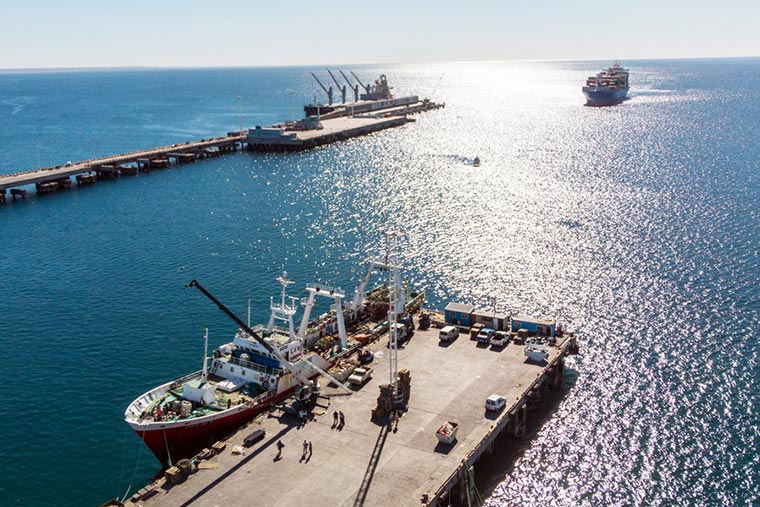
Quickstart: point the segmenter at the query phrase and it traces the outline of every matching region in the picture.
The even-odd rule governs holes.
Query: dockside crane
[[[348,77],[346,75],[342,70],[339,70],[339,71],[349,86],[353,90],[354,94],[354,101],[357,102],[359,101],[359,94],[358,89],[359,85],[357,83],[356,85],[352,84]]]
[[[239,318],[230,310],[210,293],[199,283],[195,280],[193,280],[185,286],[188,287],[194,287],[199,290],[221,310],[244,330],[250,336],[260,344],[273,356],[278,359],[285,369],[289,371],[300,384],[304,386],[315,387],[313,382],[306,377],[304,373],[287,360],[279,351],[268,343],[259,335],[250,328],[244,321]]]
[[[368,95],[370,92],[370,85],[364,85],[360,79],[356,75],[353,71],[350,71],[351,73],[357,81],[362,87]]]
[[[328,97],[328,105],[332,105],[333,99],[333,90],[331,86],[328,88],[323,85],[316,75],[312,72],[311,73],[311,74],[323,90],[324,90]]]
[[[333,80],[333,81],[341,92],[342,98],[342,104],[346,104],[346,85],[341,86],[333,74],[328,68],[327,71],[329,75],[330,75]]]
[[[326,377],[347,393],[351,394],[353,392],[341,382],[312,362],[301,359],[294,364],[284,357],[277,349],[273,347],[241,319],[237,316],[209,292],[196,280],[192,280],[186,287],[194,287],[199,290],[211,301],[231,319],[240,326],[240,328],[265,348],[272,356],[276,358],[285,369],[292,374],[294,379],[310,393],[318,390],[318,385],[316,381],[311,381],[305,373],[303,368],[299,368],[298,365],[304,365],[304,368],[311,370]]]

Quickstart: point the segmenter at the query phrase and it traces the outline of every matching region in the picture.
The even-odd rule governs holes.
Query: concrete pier
[[[108,179],[118,176],[123,165],[134,165],[138,169],[129,171],[130,175],[142,169],[169,167],[168,153],[173,153],[178,156],[184,161],[194,160],[198,152],[208,148],[214,148],[226,151],[238,147],[243,137],[238,133],[232,135],[200,140],[177,145],[166,146],[89,160],[79,162],[4,175],[0,175],[0,192],[4,192],[8,189],[57,181],[63,178],[74,176],[79,184],[93,184],[98,178],[91,178],[93,171],[102,179]]]
[[[550,347],[548,360],[539,365],[526,360],[524,346],[510,343],[502,349],[480,346],[463,332],[453,343],[439,342],[437,328],[417,332],[399,352],[399,367],[411,371],[411,395],[408,408],[396,425],[370,419],[381,385],[388,382],[387,334],[370,346],[375,352],[373,379],[349,396],[334,388],[323,387],[323,395],[305,425],[279,408],[274,408],[216,446],[221,452],[208,451],[197,457],[197,470],[176,486],[163,478],[139,491],[125,504],[149,507],[266,505],[271,506],[312,505],[356,506],[438,506],[464,504],[474,481],[475,465],[483,454],[494,448],[497,436],[504,434],[524,435],[529,416],[527,408],[533,394],[561,382],[563,358],[575,347],[575,337],[560,337],[556,346]],[[459,422],[457,439],[451,446],[439,443],[434,432],[446,421]],[[506,407],[498,413],[487,412],[484,407],[485,399],[493,393],[507,397]],[[243,439],[257,429],[266,430],[264,440],[249,448],[242,447]],[[345,413],[345,426],[338,431],[333,424],[333,411]],[[301,460],[303,441],[312,442],[313,453]],[[276,460],[278,440],[285,444],[281,460]]]
[[[322,128],[311,130],[296,130],[284,128],[272,127],[264,129],[251,129],[245,141],[250,151],[267,152],[301,151],[386,129],[400,126],[406,124],[409,120],[406,116],[386,117],[376,117],[340,117],[321,121]]]
[[[38,195],[67,189],[72,185],[61,185],[60,181],[74,176],[79,185],[93,184],[97,181],[114,179],[121,175],[135,175],[155,169],[169,168],[172,161],[177,165],[192,162],[201,158],[211,158],[246,148],[252,151],[275,152],[304,150],[402,125],[414,121],[406,115],[439,108],[444,106],[427,101],[422,101],[414,104],[374,111],[370,114],[352,116],[343,112],[341,116],[321,119],[319,128],[306,130],[294,124],[251,129],[241,132],[230,132],[227,136],[205,139],[116,155],[0,176],[0,204],[6,202],[5,191],[11,189],[12,197],[24,197],[27,191],[19,187],[34,185]]]

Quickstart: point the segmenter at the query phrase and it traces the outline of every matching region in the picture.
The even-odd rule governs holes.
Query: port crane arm
[[[312,72],[310,72],[311,74],[320,86],[328,96],[328,101],[330,105],[332,104],[333,92],[332,87],[329,87],[329,89],[323,85],[316,75]]]
[[[320,86],[325,92],[329,94],[328,88],[323,85],[316,75],[312,72],[310,72],[311,74]]]
[[[186,287],[194,287],[199,290],[221,310],[236,323],[247,333],[265,348],[271,354],[280,361],[280,362],[294,377],[300,384],[307,386],[312,386],[311,381],[297,368],[274,348],[255,332],[242,320],[238,317],[222,303],[210,293],[195,279],[186,285]]]
[[[353,88],[354,87],[353,83],[349,80],[345,73],[341,70],[339,70],[339,71],[349,86]]]
[[[328,74],[329,74],[333,81],[340,90],[341,86],[339,82],[337,80],[332,72],[328,69],[327,70]],[[344,84],[343,86],[345,86]]]
[[[361,81],[352,70],[351,73],[358,82],[364,89],[366,93],[370,93],[370,86],[368,85],[364,85]]]
[[[339,71],[348,85],[352,90],[354,93],[354,101],[357,102],[359,101],[358,84],[354,85],[348,78],[345,73],[341,70],[339,70]]]
[[[327,70],[328,74],[329,74],[336,86],[341,92],[342,96],[342,103],[346,103],[346,85],[341,86],[340,84],[333,74],[328,68]]]

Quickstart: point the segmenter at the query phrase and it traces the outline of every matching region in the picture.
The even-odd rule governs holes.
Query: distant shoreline
[[[634,62],[669,61],[710,61],[733,60],[751,60],[760,59],[760,55],[752,56],[697,57],[655,58],[606,58],[584,59],[510,60],[482,60],[431,62],[421,62],[413,64],[400,62],[354,63],[350,64],[342,63],[318,63],[307,65],[302,64],[286,65],[244,65],[214,66],[124,66],[80,67],[56,67],[0,68],[0,74],[86,72],[121,71],[183,70],[222,69],[275,68],[312,68],[326,65],[364,67],[362,66],[437,65],[471,63],[475,64],[505,62],[517,63],[590,62],[604,62],[615,60],[628,63]]]

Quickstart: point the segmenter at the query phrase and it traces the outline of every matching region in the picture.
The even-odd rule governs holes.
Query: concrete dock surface
[[[311,130],[295,131],[299,140],[305,141],[334,135],[347,133],[351,136],[355,130],[371,128],[379,130],[403,124],[405,119],[403,117],[395,116],[385,117],[381,115],[368,115],[358,116],[346,116],[324,120],[321,121],[322,128],[317,130]]]
[[[561,338],[542,364],[527,362],[523,345],[509,344],[502,349],[479,345],[463,333],[452,343],[438,342],[438,329],[418,330],[399,352],[399,367],[411,370],[411,395],[407,412],[402,415],[395,430],[386,423],[371,421],[371,410],[375,407],[380,384],[389,382],[387,335],[371,346],[375,353],[373,378],[350,396],[325,385],[328,381],[321,379],[323,393],[331,396],[323,414],[316,414],[304,425],[295,417],[276,409],[261,416],[226,440],[227,446],[220,454],[202,462],[200,468],[183,482],[172,486],[162,479],[133,496],[133,501],[146,507],[267,505],[283,507],[297,505],[322,506],[419,506],[431,501],[450,480],[465,459],[492,439],[496,425],[502,427],[525,401],[536,380],[547,373],[567,351],[568,338]],[[434,432],[447,420],[459,422],[458,440],[451,446],[439,443]],[[233,454],[233,448],[241,445],[244,438],[259,427],[266,431],[266,438],[239,454]],[[497,414],[487,413],[484,407],[485,399],[493,393],[507,397],[506,408]],[[343,411],[346,425],[338,430],[333,425],[333,411]],[[303,441],[312,442],[312,453],[302,460]],[[284,443],[281,459],[277,459],[279,439]]]

